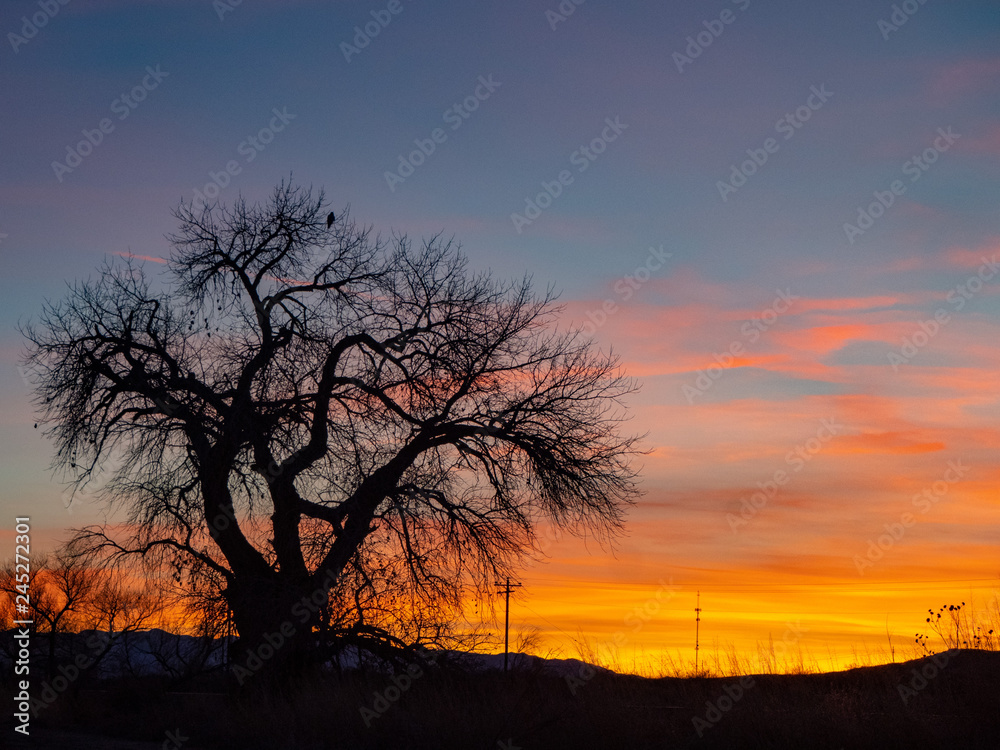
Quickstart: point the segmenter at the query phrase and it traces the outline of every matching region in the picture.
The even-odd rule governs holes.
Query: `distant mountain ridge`
[[[224,667],[227,656],[227,643],[235,642],[236,638],[208,641],[197,637],[172,633],[161,628],[114,634],[93,630],[57,634],[55,653],[58,661],[71,661],[79,657],[89,660],[86,668],[95,667],[97,676],[103,679],[126,675],[149,677],[174,677],[193,672],[213,671]],[[561,677],[587,675],[610,671],[577,659],[546,658],[521,653],[510,653],[508,661],[510,671],[534,672]],[[427,650],[418,661],[446,665],[472,672],[490,672],[504,670],[504,654],[485,654],[446,650]],[[342,670],[355,670],[363,667],[370,671],[392,673],[394,669],[392,662],[372,652],[348,645],[327,666]],[[33,634],[33,658],[45,658],[48,653],[48,634]],[[7,631],[0,647],[0,664],[5,669],[9,668],[13,660],[8,640],[14,631]]]

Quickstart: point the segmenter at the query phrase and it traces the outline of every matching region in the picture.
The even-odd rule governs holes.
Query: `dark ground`
[[[95,750],[210,750],[228,748],[280,750],[407,749],[514,750],[708,748],[800,748],[810,750],[864,748],[1000,748],[1000,652],[950,651],[931,659],[817,675],[763,675],[740,678],[649,679],[589,671],[569,680],[537,672],[469,674],[425,670],[397,692],[390,678],[376,674],[313,679],[282,691],[266,691],[258,684],[238,695],[165,692],[156,681],[121,682],[62,696],[31,722],[32,739],[24,744],[13,730],[9,709],[0,720],[0,746]],[[9,688],[4,702],[11,707]]]

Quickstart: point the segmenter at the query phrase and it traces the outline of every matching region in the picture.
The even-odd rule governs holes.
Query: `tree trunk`
[[[255,675],[264,675],[267,680],[293,678],[309,665],[316,650],[316,639],[313,629],[320,626],[319,606],[315,600],[326,597],[325,591],[317,590],[307,578],[286,576],[274,571],[268,575],[238,577],[225,592],[239,637],[232,650],[231,669],[239,684],[243,685]]]

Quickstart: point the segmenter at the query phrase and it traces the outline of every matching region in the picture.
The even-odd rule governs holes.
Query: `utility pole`
[[[505,643],[504,666],[504,673],[508,672],[509,666],[509,608],[511,588],[519,587],[523,584],[518,583],[512,584],[507,576],[504,589],[498,592],[505,594]]]
[[[699,641],[700,617],[701,608],[700,607],[700,590],[697,594],[697,601],[695,610],[696,614],[696,633],[695,656],[695,674],[697,677],[698,671]]]
[[[231,610],[228,601],[226,601],[226,611],[224,635],[223,646],[223,655],[224,669],[228,672],[230,665],[230,645],[232,629],[232,623]]]

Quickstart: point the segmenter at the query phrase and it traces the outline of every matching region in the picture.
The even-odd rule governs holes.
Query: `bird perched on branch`
[[[333,212],[330,212],[327,217],[326,220],[327,228],[329,229],[331,227],[335,220],[335,216]]]

